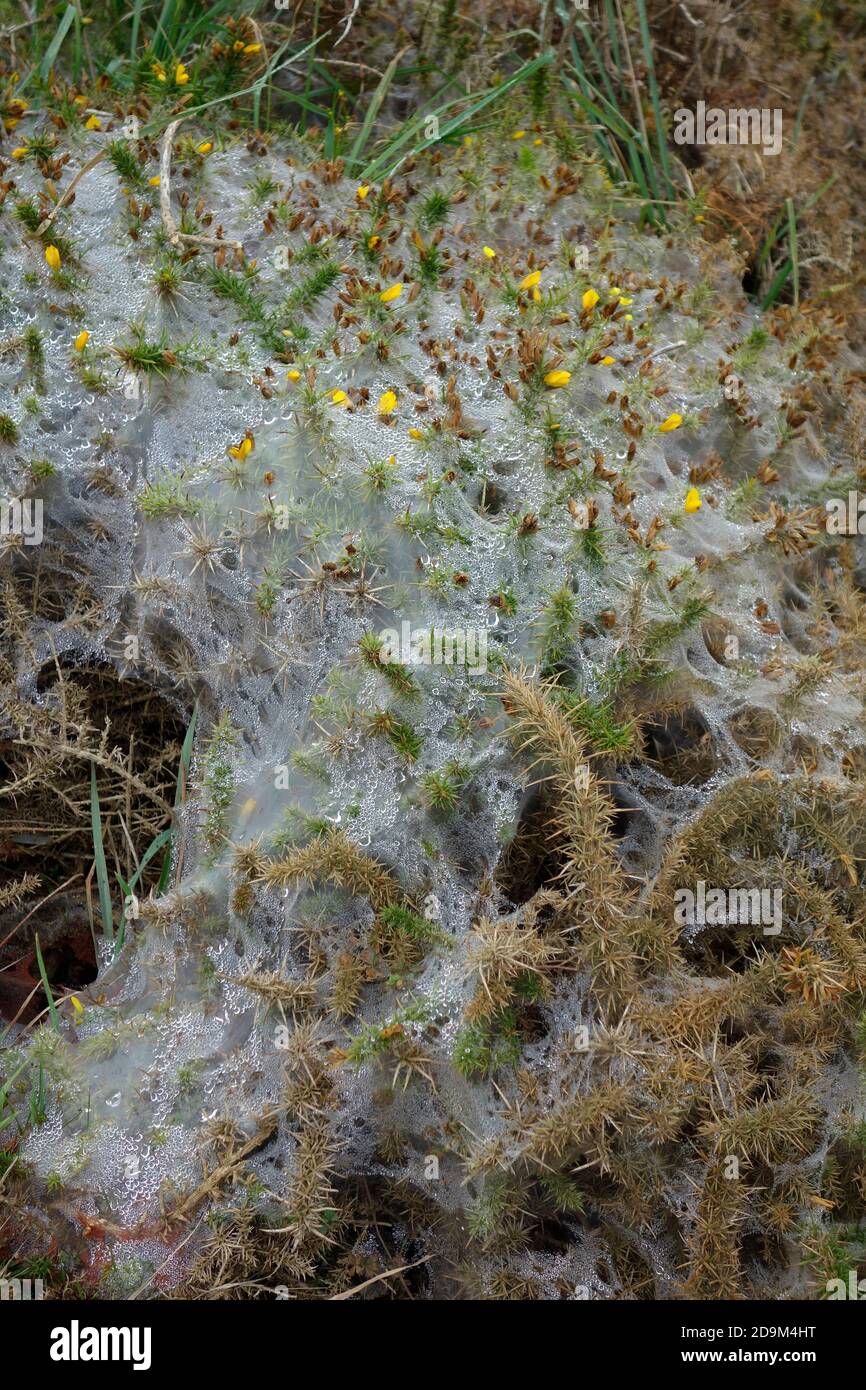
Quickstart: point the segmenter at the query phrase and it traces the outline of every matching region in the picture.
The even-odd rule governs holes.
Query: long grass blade
[[[438,122],[448,110],[463,103],[464,98],[456,98],[431,111],[419,111],[378,157],[365,167],[359,176],[366,181],[377,180],[383,176],[392,174],[399,164],[462,129],[480,112],[501,99],[509,92],[552,60],[552,53],[546,53],[529,61],[503,83],[488,90],[466,109],[440,126],[438,133],[422,139],[397,159],[396,155],[407,144],[415,139],[432,117]]]
[[[39,70],[40,76],[43,81],[47,80],[65,39],[76,16],[76,10],[74,5],[68,4],[55,33],[43,57]]]
[[[91,763],[91,821],[95,866],[104,934],[110,941],[114,938],[111,895],[104,848],[100,807],[97,784],[95,763]]]
[[[126,899],[133,894],[147,865],[156,854],[165,846],[171,844],[171,829],[166,829],[158,834],[151,842],[143,854],[137,869],[128,882],[119,874],[115,874],[124,899],[124,906],[121,913],[116,940],[115,953],[115,959],[122,948],[125,938],[126,914]]]
[[[792,200],[789,196],[786,200],[787,221],[788,225],[789,249],[793,282],[794,306],[799,307],[799,263],[796,215]]]
[[[18,1076],[24,1071],[28,1064],[26,1060],[9,1076],[0,1089],[0,1131],[15,1119],[14,1113],[10,1109],[8,1114],[6,1114],[9,1093]]]
[[[54,1029],[59,1031],[59,1021],[53,995],[48,978],[37,932],[35,936],[35,950],[38,968],[48,1003],[48,1008],[51,1024]]]
[[[645,0],[637,0],[637,6],[641,38],[647,70],[647,75],[652,103],[661,168],[667,185],[668,197],[674,197],[674,188],[663,122],[661,104],[653,57],[653,50],[648,21]]]
[[[174,811],[178,810],[185,800],[188,777],[194,739],[198,716],[197,707],[193,713],[183,742],[174,803]],[[157,887],[157,894],[163,893],[167,885],[171,866],[171,832],[169,836],[167,852],[164,859]]]
[[[134,61],[136,56],[138,45],[141,21],[141,15],[144,4],[144,0],[134,0],[130,46],[130,60]]]
[[[391,84],[404,50],[400,50],[391,61],[385,71],[372,96],[359,132],[350,150],[347,163],[351,168],[360,160],[374,124]]]

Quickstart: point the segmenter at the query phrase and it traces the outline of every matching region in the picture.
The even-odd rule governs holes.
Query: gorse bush
[[[849,283],[811,239],[822,179],[785,194],[762,186],[760,235],[721,180],[712,190],[671,141],[671,20],[644,0],[626,10],[482,7],[480,37],[458,3],[396,16],[377,6],[297,17],[221,5],[115,8],[88,27],[37,25],[0,82],[16,177],[4,200],[3,368],[15,388],[0,434],[4,495],[42,504],[38,545],[4,527],[0,560],[0,723],[9,784],[0,801],[0,1008],[7,1025],[0,1140],[9,1249],[42,1260],[53,1293],[157,1294],[179,1297],[399,1297],[657,1299],[822,1296],[840,1269],[862,1271],[864,1002],[864,582],[855,536],[826,526],[826,504],[864,487],[862,364],[845,336]],[[96,1273],[80,1252],[97,1230],[107,1253]],[[835,28],[840,57],[858,37]],[[713,34],[689,37],[709,58]]]

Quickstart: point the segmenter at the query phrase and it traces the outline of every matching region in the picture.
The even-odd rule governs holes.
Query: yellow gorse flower
[[[331,392],[331,401],[333,405],[342,405],[346,403],[348,399],[347,393],[339,388]]]
[[[683,418],[678,412],[673,412],[660,424],[659,428],[661,432],[670,432],[679,428],[683,422]]]
[[[541,278],[541,273],[538,269],[526,275],[519,285],[520,290],[531,290],[539,285]]]
[[[567,385],[570,379],[571,373],[563,369],[548,372],[544,377],[544,384],[548,387],[553,389],[563,387]]]
[[[234,459],[243,460],[253,451],[254,443],[250,435],[245,435],[238,445],[229,446],[228,452]]]
[[[699,492],[697,488],[693,487],[688,490],[684,504],[684,509],[686,513],[693,513],[700,509],[702,505],[702,500]]]
[[[85,128],[89,130],[101,129],[101,121],[95,114],[91,114],[85,124]]]
[[[213,148],[212,142],[206,141],[197,145],[197,152],[202,155],[210,153]]]
[[[61,264],[61,257],[58,248],[52,244],[45,248],[44,255],[46,261],[48,265],[53,272],[59,271]]]
[[[28,152],[28,146],[19,146],[11,151],[11,158],[18,160],[25,158]]]
[[[74,341],[74,349],[78,352],[82,352],[89,340],[90,334],[88,330],[82,330],[77,336]]]
[[[587,289],[582,296],[582,302],[583,308],[587,310],[594,308],[599,301],[600,295],[593,289]]]
[[[377,410],[380,415],[388,415],[392,413],[397,404],[397,394],[392,390],[388,390],[381,395],[378,402]]]
[[[356,191],[356,197],[362,201],[367,198],[370,191],[370,185],[360,185]]]
[[[601,359],[601,365],[610,366],[614,364],[616,359],[609,354]]]
[[[403,289],[403,284],[398,282],[380,293],[379,297],[382,303],[390,303],[397,300],[401,296]]]
[[[287,373],[287,378],[294,382],[300,380],[301,374],[297,369],[290,369]]]
[[[188,83],[190,79],[188,71],[183,63],[178,63],[175,72],[175,83],[178,85],[184,85]]]
[[[495,258],[497,254],[495,250],[488,246],[485,246],[482,248],[484,256],[490,259]]]

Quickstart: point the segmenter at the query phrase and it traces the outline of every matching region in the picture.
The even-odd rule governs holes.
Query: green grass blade
[[[59,1024],[57,1012],[43,959],[38,933],[35,936],[35,950],[38,968],[48,1002],[48,1009],[52,1026],[55,1030],[59,1030]]]
[[[787,258],[775,277],[766,296],[761,305],[762,310],[766,310],[774,303],[781,291],[791,272],[792,266],[790,258]]]
[[[837,180],[839,176],[838,173],[834,173],[825,181],[817,191],[809,196],[804,202],[802,208],[802,212],[809,211],[820,200],[823,195]]]
[[[122,884],[127,895],[135,889],[147,865],[165,844],[169,843],[171,839],[171,829],[165,829],[154,838],[143,854],[138,868],[131,878],[128,884]],[[119,882],[121,875],[117,875]]]
[[[625,148],[634,183],[650,207],[652,219],[664,225],[665,221],[652,155],[639,133],[584,75],[583,83],[595,99],[575,89],[575,98],[587,114],[591,115],[598,124],[610,131],[609,146],[616,161],[616,168],[620,179],[627,177],[619,159],[619,151],[611,137],[615,137]]]
[[[480,112],[503,97],[537,71],[551,62],[552,54],[547,53],[529,61],[499,86],[489,89],[469,107],[440,127],[438,136],[425,137],[397,159],[398,152],[421,132],[432,115],[438,119],[455,106],[462,104],[464,98],[456,98],[431,111],[419,111],[411,121],[407,122],[400,134],[391,141],[383,152],[361,172],[360,178],[365,181],[373,181],[393,172],[399,164],[462,129]]]
[[[185,798],[187,782],[198,715],[197,707],[192,714],[182,747],[174,804],[175,811],[182,805]],[[169,831],[168,849],[164,859],[157,887],[157,894],[163,893],[167,885],[171,864],[171,832]]]
[[[619,166],[611,139],[593,124],[591,128],[592,137],[598,148],[609,176],[613,180],[618,176]],[[566,74],[567,79],[573,86],[577,86],[584,97],[589,101],[593,88],[586,74],[574,37],[572,37],[571,46],[573,61],[572,65],[576,74],[577,82]]]
[[[111,895],[104,849],[100,808],[97,785],[95,764],[91,761],[91,822],[95,864],[104,935],[110,940],[114,939]]]
[[[125,939],[126,913],[126,900],[134,891],[148,863],[163,847],[171,844],[171,829],[166,829],[158,834],[147,848],[144,853],[136,871],[127,883],[119,873],[115,875],[121,890],[124,905],[121,912],[116,939],[114,955],[115,960],[122,949]]]
[[[172,19],[176,0],[164,0],[161,12],[157,20],[156,31],[152,46],[154,54],[158,59],[167,58],[172,50],[172,45],[168,32]]]
[[[660,96],[654,66],[652,44],[649,28],[645,0],[637,0],[637,6],[640,31],[655,122],[661,168],[667,185],[668,196],[672,198],[675,194],[662,116]]]
[[[394,57],[386,69],[372,96],[359,132],[350,150],[347,162],[348,167],[353,168],[360,160],[377,116],[385,99],[404,50],[400,50]]]
[[[14,1113],[10,1110],[8,1116],[5,1112],[8,1104],[8,1099],[9,1091],[19,1075],[24,1071],[28,1064],[25,1060],[17,1069],[4,1083],[0,1090],[0,1130],[15,1119]]]
[[[766,310],[775,301],[789,275],[795,274],[794,292],[795,296],[795,303],[799,303],[799,276],[798,237],[796,211],[791,198],[787,198],[784,206],[779,213],[763,245],[755,267],[759,272],[779,237],[782,225],[786,218],[789,242],[789,254],[773,281],[761,307]],[[833,174],[812,194],[806,199],[801,208],[801,216],[815,206],[822,196],[837,179],[839,174]]]
[[[619,48],[616,20],[613,7],[613,0],[605,0],[605,12],[608,32],[611,48],[611,54],[622,84],[622,61]]]
[[[68,32],[76,16],[76,10],[74,5],[68,4],[55,33],[45,53],[39,68],[39,73],[42,80],[46,82]]]
[[[144,0],[134,0],[134,5],[132,19],[132,27],[130,45],[130,60],[135,61],[138,44],[141,21],[141,15],[144,4]]]
[[[590,59],[603,84],[612,104],[616,106],[618,102],[618,98],[611,83],[606,66],[594,42],[590,31],[585,23],[579,22],[576,26],[576,36],[578,33],[586,45]]]
[[[794,303],[795,307],[799,307],[799,263],[796,213],[792,199],[789,196],[786,201],[789,241],[789,255],[791,263],[793,282]]]
[[[756,263],[756,270],[760,271],[764,264],[777,240],[784,216],[784,208],[778,215],[773,224],[764,242]]]

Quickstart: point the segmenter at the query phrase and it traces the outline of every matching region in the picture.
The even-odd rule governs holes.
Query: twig
[[[79,877],[81,876],[80,872],[73,875],[33,907],[25,916],[0,943],[0,948],[6,945],[27,921],[42,907],[54,897],[66,888]]]
[[[679,341],[664,345],[648,355],[645,361],[651,361],[656,357],[673,350],[686,346],[686,340],[679,340]]]
[[[679,4],[679,8],[692,26],[696,28],[703,27],[705,22],[692,16],[687,7],[682,1]]]
[[[344,26],[343,31],[334,43],[334,47],[338,46],[347,36],[351,29],[356,15],[360,7],[360,0],[353,0],[353,5],[350,12],[343,22]]]
[[[205,1218],[203,1214],[198,1222],[192,1227],[183,1238],[172,1250],[164,1262],[134,1291],[129,1296],[129,1301],[134,1300],[142,1293],[171,1262],[201,1226]]]
[[[183,233],[178,228],[171,209],[170,194],[171,161],[175,134],[181,122],[186,117],[181,117],[166,126],[160,157],[160,183],[159,188],[161,216],[171,244],[176,247],[182,242],[217,247],[224,247],[243,252],[243,243],[204,235]]]
[[[332,1296],[329,1301],[340,1301],[349,1299],[362,1290],[383,1280],[403,1273],[431,1260],[433,1255],[427,1255],[412,1263],[379,1274],[348,1290]]]
[[[240,1167],[246,1157],[263,1144],[273,1133],[276,1127],[276,1118],[272,1117],[262,1125],[252,1139],[231,1154],[227,1161],[213,1170],[203,1181],[181,1204],[176,1210],[167,1214],[168,1223],[180,1220],[186,1220],[186,1214],[194,1209],[202,1199]]]
[[[68,202],[80,180],[105,157],[107,150],[103,149],[83,165],[67,187],[48,215],[36,229],[35,236],[41,236],[46,231],[61,208]]]
[[[164,814],[170,815],[171,807],[164,799],[137,776],[133,776],[109,757],[101,754],[66,743],[57,743],[52,748],[52,754],[60,758],[68,756],[72,758],[93,760],[98,766],[110,771],[120,778],[127,777],[136,790],[156,804]],[[0,795],[12,795],[19,783],[0,789]],[[16,739],[12,741],[15,746],[30,747],[27,739]]]

